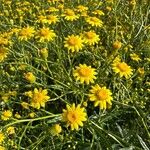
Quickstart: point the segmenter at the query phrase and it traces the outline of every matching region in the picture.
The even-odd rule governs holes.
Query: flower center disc
[[[124,63],[120,63],[116,66],[121,70],[119,71],[125,72],[126,71],[128,66],[126,66],[128,65]]]
[[[70,11],[66,11],[66,15],[71,16],[75,15],[74,14],[74,12]]]
[[[43,98],[43,95],[40,93],[36,94],[34,94],[33,101],[36,102],[42,102]]]
[[[89,76],[90,72],[90,69],[86,68],[82,68],[79,70],[79,74],[84,77],[85,77]]]
[[[68,120],[72,123],[76,121],[77,117],[77,116],[78,115],[73,112],[69,113],[67,116]]]
[[[102,100],[106,100],[108,96],[106,92],[107,91],[101,90],[99,90],[96,94],[96,95],[98,98],[98,99]]]
[[[71,38],[70,40],[69,38],[69,42],[68,40],[69,45],[74,46],[78,43],[77,42],[75,38]]]
[[[48,35],[48,31],[44,30],[41,30],[41,36],[47,36]]]
[[[94,35],[92,34],[94,33],[88,32],[87,31],[86,35],[88,39],[92,39]]]

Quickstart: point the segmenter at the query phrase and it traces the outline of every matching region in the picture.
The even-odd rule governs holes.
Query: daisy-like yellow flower
[[[45,107],[45,103],[51,98],[48,96],[47,97],[48,92],[45,88],[44,90],[40,89],[39,90],[36,88],[35,87],[34,91],[30,91],[26,92],[25,93],[26,96],[30,97],[31,101],[31,103],[30,103],[32,107],[39,109],[41,108],[39,107]]]
[[[45,24],[43,23],[47,23],[47,21],[46,16],[41,15],[37,17],[37,22],[41,23]]]
[[[83,41],[81,37],[77,35],[73,35],[66,37],[64,43],[65,45],[63,46],[67,48],[67,49],[72,51],[73,52],[77,51],[75,52],[77,52],[83,48]]]
[[[70,9],[65,9],[64,14],[61,15],[64,16],[65,19],[69,21],[73,21],[78,19],[79,17],[80,16],[76,15],[74,11]]]
[[[56,24],[59,20],[57,16],[55,15],[48,15],[46,21],[48,24]]]
[[[88,7],[82,5],[78,5],[76,8],[76,11],[79,12],[84,12],[88,10]]]
[[[34,36],[35,31],[33,27],[28,27],[30,26],[26,27],[25,27],[21,29],[20,30],[18,34],[18,38],[21,40],[27,40]]]
[[[7,131],[8,136],[9,135],[15,134],[15,128],[13,126],[9,126],[11,127],[8,127],[6,133]]]
[[[95,17],[87,17],[86,20],[86,22],[92,26],[98,27],[102,27],[103,23],[99,18]]]
[[[89,100],[94,102],[94,106],[96,107],[99,106],[101,110],[102,109],[105,109],[112,105],[111,100],[113,99],[111,95],[112,95],[111,91],[105,87],[100,87],[97,83],[94,87],[93,85],[91,91],[90,89]]]
[[[124,62],[120,62],[122,61],[118,58],[117,58],[113,61],[112,68],[114,72],[119,74],[121,78],[122,77],[125,76],[123,77],[128,78],[133,74],[132,71],[133,71],[130,66],[129,66]]]
[[[130,53],[130,58],[133,60],[138,62],[142,60],[141,59],[137,54],[133,53],[131,55]]]
[[[5,136],[1,131],[0,133],[0,144],[2,144],[3,140],[4,142]]]
[[[5,110],[2,112],[1,119],[5,121],[11,118],[12,116],[12,111],[8,110]]]
[[[38,38],[40,42],[50,41],[54,41],[53,40],[56,36],[56,35],[53,30],[49,30],[49,28],[44,28],[44,27],[40,29],[37,34],[36,38]]]
[[[1,62],[6,58],[8,53],[8,49],[2,46],[0,48],[0,62]]]
[[[73,130],[75,130],[73,129],[78,130],[79,128],[79,126],[83,126],[83,121],[86,121],[87,119],[87,115],[84,108],[81,108],[81,105],[77,105],[77,106],[76,108],[75,104],[70,105],[72,106],[67,105],[66,108],[67,109],[63,109],[62,118],[63,121],[67,122],[67,126],[70,126],[72,131]]]
[[[83,39],[86,44],[91,45],[97,44],[100,40],[99,35],[98,35],[93,31],[88,31],[89,32],[85,32],[83,35]]]
[[[83,82],[87,83],[85,84],[94,83],[94,79],[96,79],[96,76],[94,76],[98,73],[94,70],[97,70],[95,68],[91,68],[91,66],[87,66],[86,64],[81,65],[83,64],[79,64],[79,67],[78,65],[74,71],[73,69],[73,75],[76,79],[78,81],[79,79],[80,83],[85,83]]]

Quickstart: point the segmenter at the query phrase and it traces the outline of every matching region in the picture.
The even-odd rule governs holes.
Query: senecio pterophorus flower
[[[54,41],[53,40],[56,36],[56,35],[53,30],[49,30],[49,28],[44,28],[44,27],[40,29],[39,30],[37,34],[36,38],[38,38],[40,42],[50,41]]]
[[[79,126],[83,126],[83,121],[86,121],[87,119],[87,115],[84,108],[81,108],[80,104],[79,106],[78,104],[76,108],[75,104],[70,105],[72,106],[67,105],[66,108],[67,109],[63,109],[62,120],[66,122],[67,122],[67,126],[70,126],[72,131],[73,130],[75,130],[73,129],[78,130],[79,128]]]
[[[89,32],[84,32],[83,35],[83,39],[85,43],[89,45],[93,45],[98,44],[98,43],[100,40],[99,35],[98,35],[93,31],[87,31]]]
[[[132,71],[133,71],[130,66],[128,66],[125,62],[121,62],[120,58],[117,57],[113,62],[112,67],[112,68],[114,72],[119,74],[120,77],[124,77],[123,76],[127,79],[127,78],[131,77],[132,73],[133,75]]]
[[[44,90],[40,89],[39,90],[36,88],[35,87],[34,91],[30,91],[26,92],[25,93],[26,96],[30,97],[31,101],[31,103],[30,103],[32,107],[39,109],[41,108],[39,107],[45,107],[45,104],[50,98],[51,97],[47,96],[48,91],[45,89]]]
[[[103,23],[101,20],[96,17],[87,17],[86,20],[86,22],[92,26],[98,27],[102,27]]]
[[[90,89],[89,100],[94,102],[94,105],[95,107],[99,106],[101,110],[102,109],[105,109],[110,106],[112,105],[111,100],[112,100],[112,96],[111,96],[112,94],[110,90],[105,87],[100,87],[97,83],[94,87],[93,85],[91,91]]]
[[[65,43],[64,47],[65,47],[72,52],[76,52],[75,51],[77,52],[83,48],[83,41],[80,36],[76,35],[72,35],[68,36],[66,39],[65,37],[64,45]]]
[[[8,110],[5,110],[2,112],[1,119],[5,121],[11,118],[12,116],[12,111]]]
[[[79,17],[79,16],[74,14],[76,13],[72,10],[70,9],[65,9],[65,11],[63,15],[61,16],[64,16],[65,19],[69,21],[73,21],[78,19]]]
[[[96,69],[95,68],[91,68],[91,66],[87,66],[86,64],[81,65],[83,64],[79,64],[79,67],[78,65],[74,71],[73,69],[73,75],[76,79],[78,81],[79,79],[80,83],[84,83],[85,82],[87,84],[91,83],[89,82],[94,83],[94,79],[96,79],[97,72],[95,71]]]
[[[34,36],[35,31],[33,27],[28,27],[30,26],[26,27],[25,27],[21,29],[20,30],[18,34],[19,39],[22,40],[27,40]]]

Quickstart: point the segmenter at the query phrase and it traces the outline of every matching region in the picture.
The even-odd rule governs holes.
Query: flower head
[[[81,65],[83,64],[79,64],[79,67],[78,65],[74,71],[73,70],[73,75],[76,79],[78,81],[79,79],[81,83],[85,83],[84,82],[87,84],[91,83],[89,82],[94,83],[94,79],[96,79],[95,75],[97,74],[95,70],[97,70],[95,68],[91,68],[91,66],[87,66],[86,64]]]
[[[11,118],[12,116],[12,112],[9,110],[5,110],[2,112],[1,119],[5,121]]]
[[[110,90],[105,87],[101,87],[97,84],[98,85],[92,86],[92,87],[91,91],[90,89],[89,100],[94,102],[94,106],[96,107],[99,106],[101,110],[102,109],[107,109],[105,108],[109,107],[109,105],[112,105],[111,100],[112,100],[112,96],[111,96],[112,94]]]
[[[43,107],[45,107],[45,104],[48,100],[49,99],[51,98],[48,96],[47,95],[48,92],[45,88],[44,90],[40,89],[39,90],[36,88],[35,87],[34,91],[31,91],[25,92],[25,95],[31,98],[31,106],[35,108],[40,109],[41,105]]]
[[[55,24],[59,21],[57,16],[53,15],[48,15],[46,21],[48,24],[53,24],[51,23]]]
[[[99,35],[98,35],[93,31],[87,31],[89,32],[85,32],[83,35],[83,39],[86,44],[91,45],[97,44],[99,40],[100,40]]]
[[[112,68],[114,72],[119,74],[121,78],[122,77],[125,76],[123,77],[128,78],[133,74],[132,71],[133,71],[130,66],[128,66],[125,62],[121,62],[120,59],[117,58],[113,61]]]
[[[101,27],[102,27],[103,23],[101,20],[96,17],[87,17],[86,20],[86,22],[92,26]]]
[[[18,34],[20,40],[27,40],[34,36],[34,33],[35,31],[33,27],[25,27],[21,29]]]
[[[6,133],[7,131],[8,136],[9,135],[15,134],[15,128],[13,126],[9,126],[11,127],[8,127]]]
[[[70,35],[72,36],[67,36],[69,37],[65,38],[64,45],[65,43],[64,47],[68,48],[67,49],[72,51],[73,52],[77,51],[75,52],[77,52],[83,48],[83,41],[80,36],[76,35],[77,36],[74,35]]]
[[[66,9],[63,15],[61,16],[64,16],[65,19],[69,21],[73,21],[78,19],[80,17],[77,15],[75,15],[74,11],[70,9]]]
[[[49,41],[53,41],[53,40],[56,36],[56,35],[53,30],[49,30],[49,28],[44,28],[44,27],[40,29],[37,34],[36,38],[39,38],[39,41],[42,42]]]
[[[76,108],[75,104],[70,105],[72,106],[67,105],[65,110],[64,108],[63,111],[62,117],[63,121],[67,122],[67,126],[70,126],[72,131],[73,130],[75,129],[78,130],[79,128],[79,126],[83,126],[83,121],[86,121],[87,119],[87,115],[84,108],[81,108],[80,104],[79,106],[78,104]]]
[[[76,11],[79,12],[84,12],[88,10],[88,7],[82,5],[78,5],[76,8]]]
[[[138,62],[142,60],[141,59],[137,54],[133,53],[131,55],[130,53],[130,58],[133,60]]]

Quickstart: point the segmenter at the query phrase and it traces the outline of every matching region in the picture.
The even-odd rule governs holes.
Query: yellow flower
[[[11,118],[12,116],[12,112],[9,110],[5,110],[2,112],[1,119],[6,121],[7,120]]]
[[[4,142],[5,136],[1,131],[0,133],[0,144],[2,144],[3,140]]]
[[[139,62],[137,61],[141,61],[140,57],[137,55],[137,54],[134,53],[130,54],[130,58],[133,60]]]
[[[67,105],[66,108],[67,109],[63,109],[62,120],[66,122],[67,122],[67,126],[70,126],[72,131],[73,130],[75,129],[78,130],[79,128],[79,126],[83,126],[83,121],[86,121],[87,119],[87,115],[84,108],[81,108],[80,104],[79,106],[78,104],[76,108],[75,105],[76,104],[72,104],[72,106]]]
[[[24,74],[25,79],[31,83],[34,83],[36,81],[36,77],[34,76],[32,72],[29,72]]]
[[[105,15],[103,11],[99,10],[96,10],[92,12],[93,14],[101,16]]]
[[[56,36],[56,35],[53,30],[49,30],[49,28],[41,28],[38,32],[36,38],[39,38],[39,41],[42,42],[49,41],[53,41],[53,40]]]
[[[48,15],[46,21],[48,24],[53,24],[51,23],[55,24],[59,21],[57,17],[58,16],[52,15]]]
[[[115,41],[113,44],[113,48],[116,49],[120,49],[122,45],[123,44],[119,41]]]
[[[37,17],[37,22],[42,23],[47,23],[47,21],[46,16],[41,15]]]
[[[89,32],[85,32],[83,35],[83,38],[84,42],[90,45],[93,45],[98,43],[98,41],[100,41],[99,35],[98,35],[93,31],[87,31]]]
[[[88,10],[88,7],[86,7],[82,5],[78,5],[76,8],[76,11],[79,12],[84,12]]]
[[[25,27],[20,30],[18,34],[20,40],[27,40],[34,36],[35,31],[33,27],[28,27],[30,26],[26,27]]]
[[[6,134],[12,135],[10,134],[15,134],[15,128],[11,126],[9,127],[8,127],[6,132],[8,133]]]
[[[101,27],[102,27],[103,23],[101,20],[96,17],[87,17],[86,20],[86,22],[92,26]]]
[[[90,89],[89,100],[94,102],[94,106],[96,107],[99,106],[101,110],[102,109],[105,109],[109,107],[109,105],[112,105],[111,100],[112,100],[112,96],[111,96],[112,94],[110,90],[105,87],[100,87],[97,83],[94,87],[93,85],[91,91]]]
[[[72,36],[67,36],[69,37],[65,38],[64,45],[65,43],[64,47],[68,48],[67,49],[72,51],[73,52],[77,51],[75,52],[77,52],[83,48],[83,41],[80,36],[76,35],[77,36],[74,35],[70,35]]]
[[[24,93],[31,98],[31,106],[35,108],[40,109],[40,107],[45,107],[45,103],[49,100],[47,99],[51,99],[49,98],[51,97],[47,96],[48,91],[45,89],[44,90],[40,89],[38,90],[36,87],[33,92],[29,91],[28,93]]]
[[[94,79],[96,79],[95,75],[97,74],[95,70],[97,70],[95,68],[91,68],[91,66],[87,66],[86,64],[81,65],[83,64],[79,64],[79,67],[78,65],[74,71],[73,69],[73,75],[76,79],[78,81],[79,79],[81,83],[85,83],[84,82],[87,84],[91,83],[89,82],[94,83]]]
[[[61,16],[64,16],[65,19],[69,21],[73,21],[78,19],[79,17],[80,16],[75,15],[74,11],[70,9],[65,9],[65,11],[63,15]]]
[[[8,53],[8,49],[4,47],[1,46],[0,49],[0,62],[1,62],[6,58]]]
[[[123,77],[128,78],[133,74],[132,71],[133,71],[130,66],[128,66],[125,62],[121,62],[120,59],[116,58],[118,59],[116,59],[113,61],[112,68],[114,72],[119,74],[121,78],[122,77],[125,76]]]
[[[53,136],[60,135],[58,134],[62,132],[62,129],[60,125],[58,124],[53,125],[50,129],[50,132]]]

